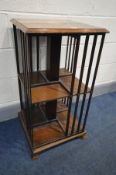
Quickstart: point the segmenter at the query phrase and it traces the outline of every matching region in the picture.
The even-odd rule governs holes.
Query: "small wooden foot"
[[[32,160],[34,160],[38,159],[39,155],[37,154],[32,154]]]
[[[85,134],[79,138],[83,139],[87,139],[88,137],[87,133]]]

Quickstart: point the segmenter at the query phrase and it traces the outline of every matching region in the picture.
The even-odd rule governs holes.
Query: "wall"
[[[107,35],[101,61],[97,78],[96,85],[99,85],[116,82],[116,9],[115,11],[116,4],[116,0],[105,1],[107,0],[83,0],[79,1],[75,0],[67,0],[63,1],[59,0],[14,0],[11,1],[7,0],[1,0],[0,3],[0,121],[8,119],[16,116],[19,106],[16,105],[19,104],[19,100],[17,80],[16,67],[14,49],[13,39],[12,26],[10,22],[10,18],[21,18],[19,17],[28,18],[66,18],[75,20],[80,22],[84,22],[90,24],[105,27],[110,30],[110,34]]]

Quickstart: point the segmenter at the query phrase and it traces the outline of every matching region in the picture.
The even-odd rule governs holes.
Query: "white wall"
[[[97,78],[96,85],[116,81],[116,7],[116,0],[80,0],[82,1],[74,0],[32,0],[11,0],[13,1],[7,0],[0,0],[0,112],[2,109],[2,116],[0,118],[6,117],[5,118],[13,117],[17,112],[17,107],[13,114],[12,113],[6,116],[7,115],[4,109],[8,106],[12,108],[12,106],[17,104],[19,102],[18,89],[17,80],[16,67],[14,50],[13,39],[12,26],[10,22],[11,18],[21,17],[26,18],[66,18],[75,20],[80,22],[84,22],[90,24],[102,27],[105,27],[110,30],[110,34],[107,35],[103,52],[100,65],[99,72]]]

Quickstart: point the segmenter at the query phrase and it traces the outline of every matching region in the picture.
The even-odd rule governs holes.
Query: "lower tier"
[[[57,114],[57,119],[46,124],[38,127],[34,127],[32,131],[32,134],[33,140],[30,139],[29,133],[26,126],[25,117],[24,113],[22,112],[19,113],[19,116],[25,132],[27,138],[32,152],[32,156],[33,158],[35,157],[41,152],[56,146],[71,140],[76,138],[83,137],[85,136],[86,132],[87,131],[85,131],[81,133],[77,133],[76,130],[77,127],[75,127],[75,129],[74,134],[69,136],[65,136],[65,131],[64,133],[66,126],[66,111],[62,112]],[[71,115],[70,118],[69,133],[70,133],[72,125],[72,123],[73,119]],[[78,122],[77,120],[75,126],[77,126]]]

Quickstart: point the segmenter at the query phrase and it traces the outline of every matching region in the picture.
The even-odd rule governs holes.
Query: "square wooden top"
[[[11,21],[15,26],[21,30],[26,33],[37,33],[44,34],[59,33],[63,34],[80,33],[108,33],[109,31],[107,29],[103,28],[101,28],[93,26],[86,24],[76,22],[69,20],[58,19],[54,20],[50,19],[51,20],[39,19],[12,19]]]

